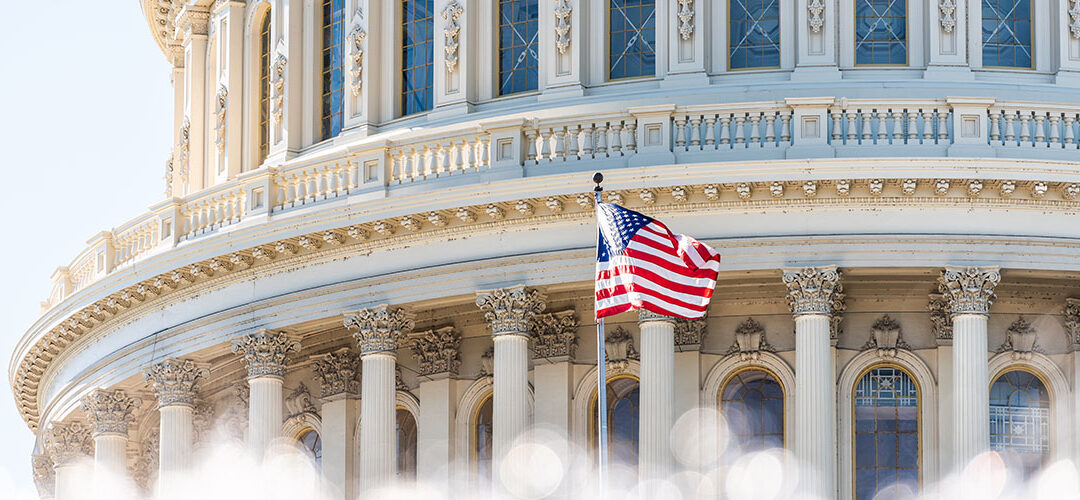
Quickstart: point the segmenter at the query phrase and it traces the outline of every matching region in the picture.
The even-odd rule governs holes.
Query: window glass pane
[[[904,371],[895,367],[883,366],[868,371],[857,384],[854,391],[855,435],[855,498],[860,499],[871,499],[881,490],[899,483],[911,491],[917,490],[919,464],[918,391],[913,379]]]
[[[537,89],[538,57],[537,47],[538,41],[538,0],[499,0],[499,15],[498,32],[500,44],[499,49],[499,94],[504,95]]]
[[[983,66],[998,67],[1031,68],[1033,63],[1032,54],[1031,0],[982,0],[982,11]]]
[[[639,382],[632,378],[617,378],[607,383],[608,455],[610,463],[618,463],[636,470],[638,457],[639,419]],[[594,454],[598,443],[597,422],[597,401],[595,394],[590,410],[590,440]]]
[[[779,0],[731,0],[729,6],[729,68],[736,69],[775,67],[779,66],[780,41],[779,18]]]
[[[493,456],[492,447],[493,413],[492,399],[490,395],[481,405],[475,418],[474,427],[473,450],[476,467],[477,476],[486,480],[491,480],[491,468]]]
[[[1022,371],[1010,371],[999,376],[990,388],[990,433],[991,449],[999,452],[1008,466],[1027,479],[1047,460],[1050,452],[1050,400],[1048,391],[1042,381],[1035,375]]]
[[[856,65],[907,65],[906,0],[855,0],[855,45]]]
[[[415,418],[411,412],[399,407],[396,411],[397,453],[397,474],[399,479],[406,480],[414,480],[416,476],[417,430],[417,426]]]
[[[322,55],[323,66],[321,75],[323,96],[322,103],[322,139],[333,137],[340,133],[343,119],[343,82],[344,64],[342,55],[344,34],[344,7],[340,1],[330,0],[323,0],[322,36],[323,40]]]
[[[655,0],[609,0],[609,78],[614,79],[655,75]]]
[[[259,61],[259,145],[259,165],[265,160],[268,154],[270,138],[269,119],[269,111],[270,39],[271,13],[268,9],[263,15],[259,31],[260,56]]]
[[[434,31],[433,24],[433,0],[403,0],[402,9],[403,16],[402,23],[402,73],[401,98],[402,114],[407,115],[427,111],[431,108],[433,88],[433,41],[431,36]]]
[[[317,466],[321,468],[321,459],[322,451],[321,438],[316,431],[310,429],[303,432],[298,439],[300,444],[314,460]]]
[[[729,449],[732,458],[748,452],[783,447],[783,391],[778,381],[770,374],[762,370],[748,370],[736,374],[726,383],[721,391],[720,407],[734,441]]]

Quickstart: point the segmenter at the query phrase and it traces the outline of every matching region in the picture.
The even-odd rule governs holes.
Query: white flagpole
[[[605,338],[604,319],[600,318],[597,322],[598,395],[597,400],[598,426],[598,479],[600,496],[603,500],[606,496],[606,477],[608,446],[606,380]],[[594,192],[596,205],[601,202],[601,198],[603,175],[598,172],[593,175],[593,181],[596,185]],[[599,219],[597,222],[598,240],[600,235]],[[599,259],[599,245],[597,251]]]

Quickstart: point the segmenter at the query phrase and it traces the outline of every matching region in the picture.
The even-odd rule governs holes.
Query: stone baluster
[[[413,356],[417,363],[420,383],[416,393],[423,411],[417,417],[417,477],[422,477],[427,485],[437,491],[448,491],[452,481],[450,464],[453,460],[453,452],[455,448],[453,423],[455,418],[457,401],[453,378],[457,375],[460,365],[460,335],[452,326],[448,326],[411,335],[409,345]]]
[[[836,497],[836,403],[835,378],[831,348],[831,326],[832,318],[843,298],[840,273],[835,266],[783,269],[783,281],[788,290],[787,299],[794,318],[796,342],[796,363],[794,454],[805,471],[800,480],[799,491],[820,498],[832,498]]]
[[[123,485],[128,476],[126,451],[128,440],[129,424],[134,421],[135,411],[142,403],[140,399],[130,397],[122,390],[109,390],[97,389],[86,395],[81,402],[83,410],[87,412],[91,426],[95,452],[95,471],[99,492],[114,497],[120,493],[114,488]],[[107,477],[114,480],[101,482]]]
[[[250,453],[257,459],[261,459],[272,441],[280,435],[283,418],[283,383],[290,354],[299,350],[299,340],[283,332],[262,329],[234,340],[231,347],[233,352],[242,357],[248,373],[247,381],[250,391],[247,445]]]
[[[180,476],[189,470],[194,440],[194,426],[193,421],[195,396],[198,382],[210,374],[206,366],[190,360],[167,358],[147,369],[143,378],[151,383],[157,398],[160,419],[159,430],[160,437],[159,456],[158,490],[162,496],[167,496],[179,490],[181,485]]]
[[[358,455],[354,450],[356,424],[359,420],[360,402],[360,356],[348,348],[342,348],[333,352],[312,357],[312,369],[321,387],[321,424],[322,454],[321,471],[326,498],[349,500],[357,498],[357,461]]]
[[[56,500],[70,500],[83,497],[88,485],[83,484],[81,475],[77,469],[83,461],[89,461],[94,449],[90,426],[78,421],[67,423],[54,422],[50,424],[44,435],[44,447],[53,464],[55,482],[54,491]]]
[[[907,119],[907,127],[906,144],[918,144],[917,127],[917,118],[919,113],[918,110],[912,110],[910,109],[906,111]]]
[[[344,313],[344,325],[351,330],[358,344],[362,361],[361,410],[361,428],[360,445],[362,452],[360,459],[362,491],[370,493],[377,489],[390,486],[396,471],[396,434],[395,430],[396,360],[398,345],[413,328],[414,323],[411,315],[403,309],[381,305],[376,307]]]
[[[528,403],[528,379],[529,359],[528,344],[535,317],[546,308],[545,297],[538,291],[520,285],[508,288],[477,292],[476,304],[484,311],[493,335],[494,349],[493,414],[493,454],[495,461],[492,468],[495,485],[501,484],[498,476],[501,463],[513,444],[525,431],[529,424]]]
[[[674,421],[675,372],[674,365],[674,337],[675,319],[645,310],[639,310],[638,322],[640,331],[641,357],[639,440],[639,478],[643,481],[662,480],[672,472],[673,458],[670,443],[670,434]],[[660,492],[649,492],[649,496],[654,496]]]
[[[990,307],[995,296],[994,289],[1000,281],[1000,273],[997,267],[946,267],[939,278],[939,289],[948,305],[948,309],[952,322],[952,362],[953,374],[952,397],[953,425],[953,466],[960,469],[978,455],[989,450],[989,389],[987,325]]]

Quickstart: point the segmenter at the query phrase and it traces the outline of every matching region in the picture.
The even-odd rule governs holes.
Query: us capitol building
[[[866,499],[932,488],[989,450],[1018,485],[1060,459],[1080,459],[1080,225],[1080,0],[139,0],[155,41],[172,65],[174,145],[166,163],[163,200],[130,220],[92,237],[82,251],[55,272],[39,318],[22,336],[9,362],[9,380],[19,412],[37,439],[31,460],[41,498],[71,500],[87,493],[86,470],[121,478],[131,495],[166,498],[189,487],[208,451],[235,442],[257,463],[278,453],[305,454],[324,498],[353,499],[422,484],[433,498],[591,498],[595,492],[597,353],[593,289],[596,235],[591,173],[605,173],[604,199],[650,215],[720,251],[721,271],[706,320],[692,321],[628,312],[606,322],[609,490],[683,492],[685,498],[738,497],[751,457],[771,456],[782,468],[754,487],[823,498]]]

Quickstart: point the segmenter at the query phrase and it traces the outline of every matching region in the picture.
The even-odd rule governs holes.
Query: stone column
[[[250,389],[248,429],[248,450],[255,458],[262,458],[271,442],[280,435],[283,418],[282,404],[283,400],[282,387],[290,353],[298,351],[300,346],[298,340],[282,331],[277,332],[263,329],[234,340],[231,351],[243,357],[248,373],[247,381]]]
[[[94,449],[90,428],[82,422],[61,423],[55,422],[49,425],[44,437],[45,448],[53,463],[55,482],[54,492],[56,500],[69,500],[82,497],[87,485],[83,483],[86,478],[79,474],[78,465],[84,460],[88,461]]]
[[[82,409],[87,412],[90,420],[95,447],[95,474],[99,482],[98,487],[115,487],[117,483],[100,483],[102,479],[109,476],[121,483],[127,478],[128,474],[126,450],[127,446],[129,424],[134,421],[134,412],[141,404],[141,400],[129,396],[122,390],[108,390],[98,389],[85,396],[82,401]],[[112,496],[118,492],[112,492]]]
[[[670,444],[670,431],[674,422],[675,381],[674,376],[674,337],[675,319],[645,310],[639,310],[641,372],[640,389],[639,452],[639,478],[643,481],[665,478],[670,472],[673,461]]]
[[[989,450],[989,389],[987,327],[990,307],[995,296],[994,289],[1001,279],[998,267],[946,267],[939,278],[939,289],[948,304],[953,330],[953,382],[952,386],[953,424],[953,465],[960,469],[978,455]]]
[[[457,397],[452,378],[457,375],[460,364],[460,336],[452,325],[414,335],[411,339],[410,346],[418,365],[420,385],[416,392],[423,412],[417,416],[417,476],[436,491],[447,491],[451,484],[454,443],[453,423],[455,418]]]
[[[321,386],[322,407],[321,411],[322,465],[321,469],[324,489],[328,498],[349,500],[357,498],[357,454],[354,449],[356,424],[359,419],[360,369],[360,356],[349,348],[341,348],[334,352],[312,357],[312,368]]]
[[[360,469],[361,489],[366,492],[391,485],[396,471],[396,436],[395,427],[396,405],[396,355],[398,344],[414,327],[412,316],[403,309],[381,305],[376,307],[344,313],[344,325],[351,330],[359,346],[363,373],[361,388],[361,444]]]
[[[528,343],[535,316],[546,308],[545,297],[538,291],[521,285],[508,288],[477,292],[476,304],[484,311],[492,331],[494,347],[493,402],[493,475],[497,476],[502,461],[515,440],[524,433],[529,424],[528,379],[529,360]],[[495,484],[500,483],[493,477]]]
[[[166,358],[148,369],[144,374],[144,379],[151,382],[157,397],[160,420],[159,429],[160,440],[159,447],[159,468],[157,490],[164,495],[177,489],[180,484],[180,476],[189,469],[194,437],[193,414],[197,383],[210,374],[206,366],[184,359]]]
[[[55,500],[55,476],[53,463],[49,455],[44,453],[38,454],[36,453],[32,455],[32,469],[34,477],[34,482],[38,492],[40,500]]]
[[[933,332],[937,346],[938,421],[938,445],[939,477],[945,477],[953,470],[952,455],[953,444],[952,439],[953,434],[952,429],[953,376],[952,323],[948,304],[940,294],[930,294],[928,306]]]
[[[794,453],[805,473],[799,485],[800,491],[823,498],[836,497],[836,404],[835,377],[831,344],[831,327],[832,315],[843,298],[840,273],[835,266],[783,269],[783,281],[788,290],[787,297],[795,322],[796,350],[796,365]]]
[[[550,444],[560,447],[554,450],[559,457],[571,457],[569,445],[572,416],[573,378],[573,360],[577,345],[577,332],[579,324],[574,309],[553,313],[548,313],[537,315],[533,332],[534,352],[534,373],[535,423],[537,428],[553,432],[562,440]],[[562,490],[556,491],[556,495],[571,495],[572,481],[564,481]]]

